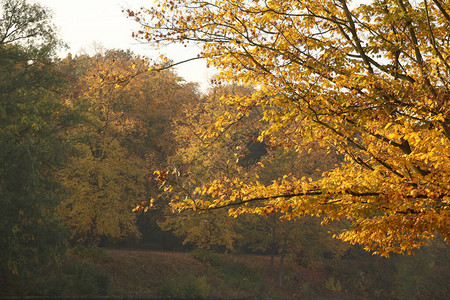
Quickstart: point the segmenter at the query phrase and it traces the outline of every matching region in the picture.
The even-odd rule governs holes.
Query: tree
[[[170,230],[175,235],[183,238],[182,245],[193,245],[197,248],[206,249],[217,249],[229,251],[234,251],[236,240],[240,237],[237,230],[238,221],[233,219],[231,221],[228,216],[222,211],[215,211],[208,214],[200,214],[197,212],[187,211],[175,216],[167,214],[164,220],[157,224],[164,230]]]
[[[132,79],[146,71],[145,64],[129,52],[113,50],[100,52],[92,56],[68,57],[61,62],[61,68],[69,77],[73,76],[72,85],[65,95],[66,101],[82,113],[83,121],[78,126],[70,128],[67,133],[77,151],[67,166],[59,171],[59,175],[70,194],[58,207],[58,214],[63,223],[70,229],[72,240],[96,244],[103,238],[118,238],[138,235],[135,219],[135,215],[131,213],[132,205],[137,201],[145,201],[145,187],[146,169],[143,160],[131,153],[126,146],[129,129],[133,124],[120,109],[119,96]]]
[[[146,60],[128,51],[100,49],[94,56],[83,55],[74,57],[68,57],[61,62],[60,67],[72,82],[72,87],[65,96],[68,103],[82,112],[85,121],[67,131],[77,150],[77,154],[72,157],[70,164],[59,173],[71,195],[59,207],[59,216],[72,232],[72,239],[90,243],[97,243],[102,239],[117,239],[139,235],[136,223],[136,214],[132,213],[133,204],[147,201],[152,188],[147,179],[171,151],[173,147],[169,119],[177,114],[181,107],[180,103],[196,97],[193,85],[184,82],[171,71],[149,72]],[[171,104],[171,109],[161,106]]]
[[[242,168],[242,163],[251,167],[249,161],[258,160],[257,156],[247,149],[246,145],[256,132],[250,118],[240,119],[238,128],[233,128],[233,134],[218,135],[212,131],[207,137],[203,135],[204,129],[213,127],[218,116],[226,111],[226,107],[217,105],[217,99],[225,95],[229,96],[249,93],[251,89],[237,86],[217,86],[201,99],[193,99],[196,101],[186,101],[181,109],[182,113],[172,116],[174,141],[176,145],[174,153],[165,160],[165,165],[160,166],[166,170],[156,173],[160,177],[165,177],[167,189],[159,194],[155,207],[165,215],[158,223],[163,230],[171,230],[178,236],[184,237],[183,244],[190,243],[200,248],[207,248],[222,247],[229,251],[233,251],[239,235],[237,232],[238,220],[230,220],[224,211],[219,211],[208,214],[200,214],[196,212],[188,212],[178,215],[171,214],[169,205],[171,197],[190,197],[198,182],[206,182],[213,176],[228,176],[237,172]],[[236,147],[240,148],[239,154],[232,150]],[[215,139],[215,143],[209,143],[211,139]],[[156,214],[153,209],[152,214]]]
[[[449,39],[450,10],[447,2],[440,0],[425,0],[411,3],[407,0],[377,0],[362,4],[345,0],[299,1],[248,1],[226,0],[192,1],[160,1],[153,8],[127,13],[143,26],[134,36],[155,46],[171,43],[196,43],[202,49],[198,55],[220,71],[217,80],[238,82],[260,87],[252,96],[224,98],[223,102],[237,108],[235,115],[217,119],[219,131],[225,131],[224,122],[237,118],[255,108],[264,110],[261,121],[269,123],[269,128],[260,132],[259,140],[280,147],[299,149],[312,142],[345,155],[345,162],[315,181],[287,176],[268,185],[252,180],[242,181],[240,177],[214,179],[198,188],[193,196],[173,203],[175,209],[208,209],[228,207],[230,215],[249,213],[265,214],[280,211],[287,220],[306,214],[324,216],[324,221],[348,219],[353,225],[337,236],[342,240],[365,245],[365,249],[384,255],[411,250],[422,246],[438,235],[449,241],[449,177],[450,173],[449,150],[450,129],[449,92]]]
[[[0,283],[3,292],[8,292],[8,288],[20,282],[19,278],[26,278],[44,264],[57,260],[65,246],[65,234],[54,214],[54,209],[64,195],[55,176],[55,169],[61,167],[67,159],[70,148],[62,132],[74,122],[73,110],[59,102],[59,97],[64,88],[64,83],[56,67],[54,60],[56,48],[60,43],[55,35],[47,11],[39,5],[30,5],[23,1],[7,0],[2,2],[2,18],[0,22],[0,193]]]
[[[0,45],[6,45],[19,44],[31,54],[44,53],[53,55],[58,46],[62,46],[62,42],[57,37],[51,17],[51,12],[47,9],[38,4],[30,4],[23,0],[2,0],[2,18],[0,24]]]

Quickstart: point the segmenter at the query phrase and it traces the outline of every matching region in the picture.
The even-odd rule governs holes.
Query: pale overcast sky
[[[76,54],[82,49],[89,52],[94,42],[101,43],[105,48],[109,48],[129,49],[136,53],[150,57],[157,57],[160,52],[165,54],[175,61],[191,58],[196,56],[196,49],[189,49],[178,47],[171,47],[163,49],[159,52],[152,49],[135,41],[131,36],[132,30],[138,28],[136,23],[126,17],[122,12],[122,8],[130,8],[151,7],[153,0],[33,0],[49,8],[53,11],[53,21],[58,28],[62,39],[69,45],[70,49],[60,55],[64,55],[68,52]],[[206,69],[205,63],[200,61],[195,61],[184,64],[177,68],[177,73],[188,81],[199,82],[202,84],[202,90],[206,90],[208,79],[214,74],[208,69]]]

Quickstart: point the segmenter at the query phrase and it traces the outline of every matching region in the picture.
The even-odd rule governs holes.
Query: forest
[[[142,28],[132,34],[136,40],[157,48],[170,44],[195,44],[202,50],[197,56],[219,71],[207,91],[200,91],[199,85],[180,78],[173,67],[178,63],[164,57],[146,57],[125,49],[108,49],[98,46],[93,53],[56,55],[64,45],[64,37],[59,37],[48,11],[38,3],[22,0],[1,0],[0,35],[0,296],[84,297],[105,296],[149,298],[382,299],[446,299],[450,293],[450,106],[450,3],[446,0],[376,0],[368,2],[340,0],[302,1],[241,0],[181,1],[159,1],[137,11],[123,9],[124,17],[133,20]]]

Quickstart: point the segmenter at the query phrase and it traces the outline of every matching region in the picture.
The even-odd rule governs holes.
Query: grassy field
[[[283,270],[282,282],[280,282],[280,257],[275,257],[272,262],[271,256],[218,254],[204,250],[195,250],[189,253],[153,251],[134,249],[108,249],[83,247],[79,246],[70,250],[58,266],[50,266],[41,272],[41,275],[26,282],[17,282],[14,289],[0,291],[0,296],[48,296],[81,297],[105,296],[133,298],[237,299],[366,299],[447,299],[450,289],[448,278],[447,256],[442,256],[438,264],[426,260],[400,256],[392,260],[384,259],[366,254],[349,258],[321,259],[305,264],[286,259]]]
[[[116,296],[147,298],[218,298],[226,299],[235,298],[266,298],[287,299],[291,298],[312,299],[328,299],[320,296],[337,294],[326,288],[326,270],[322,268],[308,269],[296,264],[286,264],[283,274],[283,283],[280,287],[279,257],[275,257],[272,263],[270,256],[218,254],[200,249],[189,253],[123,249],[125,250],[78,247],[69,251],[64,261],[58,270],[45,271],[34,289],[34,295],[61,296]]]
[[[103,258],[94,263],[99,268],[105,271],[110,277],[110,295],[120,296],[163,297],[174,298],[178,297],[189,298],[255,298],[296,298],[317,295],[314,290],[322,289],[324,285],[323,278],[326,270],[309,270],[297,265],[288,266],[285,271],[283,286],[279,287],[279,271],[277,267],[279,258],[275,258],[274,264],[272,268],[270,257],[253,255],[221,255],[206,251],[196,251],[192,253],[164,252],[133,250],[107,250]]]

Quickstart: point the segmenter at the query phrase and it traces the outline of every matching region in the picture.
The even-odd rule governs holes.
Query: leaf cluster
[[[274,146],[300,151],[314,143],[345,156],[345,162],[315,180],[286,175],[268,185],[241,175],[224,177],[218,174],[198,187],[192,195],[173,205],[176,210],[187,209],[204,210],[231,206],[230,214],[235,216],[247,212],[262,214],[281,212],[287,220],[306,214],[324,216],[326,221],[348,219],[353,225],[338,236],[341,240],[365,245],[366,249],[386,256],[391,252],[408,252],[425,244],[438,233],[448,240],[449,202],[449,81],[448,48],[450,19],[447,5],[440,0],[413,2],[405,0],[384,0],[361,4],[345,0],[303,1],[242,1],[228,0],[194,1],[159,1],[153,8],[127,13],[143,26],[134,36],[155,46],[170,43],[194,43],[202,49],[199,55],[220,71],[217,81],[241,83],[258,87],[250,97],[225,97],[224,102],[246,115],[251,110],[261,110],[260,124],[269,124],[259,128],[258,140]],[[230,124],[239,120],[239,113],[220,112],[214,127],[204,129],[202,136],[217,137]]]

